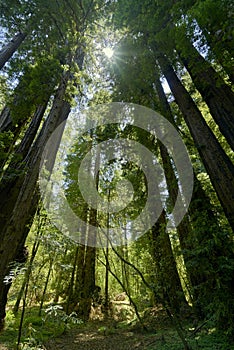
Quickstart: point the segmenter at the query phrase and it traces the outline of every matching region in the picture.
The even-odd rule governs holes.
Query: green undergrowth
[[[234,341],[227,336],[225,332],[218,331],[214,326],[213,321],[205,322],[201,322],[201,324],[196,325],[196,327],[187,320],[181,323],[186,340],[191,350],[234,350]],[[144,332],[145,339],[145,343],[146,347],[143,349],[152,350],[183,350],[184,348],[180,338],[179,337],[177,332],[173,326],[163,318],[161,323],[161,317],[154,323],[152,319],[145,323],[146,329]],[[131,328],[137,332],[141,331],[137,328],[137,324],[131,326]]]
[[[38,307],[28,308],[25,314],[20,349],[27,350],[46,350],[45,344],[49,340],[59,338],[68,336],[70,331],[74,332],[82,329],[88,332],[97,331],[107,337],[111,337],[114,335],[122,336],[125,332],[131,332],[137,335],[141,334],[144,345],[141,349],[150,350],[183,350],[184,348],[176,331],[166,319],[164,315],[150,319],[144,320],[145,330],[137,321],[113,323],[111,319],[107,321],[90,322],[87,324],[82,324],[80,320],[73,314],[67,316],[58,305],[49,305],[43,312],[41,316],[38,316]],[[224,332],[217,331],[212,322],[208,322],[203,325],[193,326],[187,321],[182,324],[184,333],[191,350],[234,350],[234,344],[226,336]],[[4,349],[13,350],[17,348],[18,331],[20,322],[20,311],[16,318],[12,312],[8,311],[6,319],[6,324],[5,329],[0,336],[0,350]]]
[[[211,330],[211,333],[204,331],[200,332],[200,334],[195,337],[187,337],[187,341],[189,345],[191,350],[196,350],[200,349],[205,350],[234,350],[234,344],[230,344],[226,338],[224,334]],[[159,331],[156,338],[151,345],[149,344],[146,350],[183,350],[184,348],[181,341],[178,336],[175,330],[171,329],[166,332],[167,333]],[[149,341],[150,343],[150,338]]]
[[[29,350],[34,349],[44,349],[43,345],[48,339],[55,338],[62,335],[70,329],[81,325],[82,321],[76,317],[76,315],[72,313],[68,317],[59,305],[48,305],[42,312],[39,317],[39,308],[37,307],[28,308],[25,312],[22,333],[19,349]],[[10,311],[8,311],[6,317],[4,331],[0,335],[0,344],[4,345],[10,350],[17,349],[17,342],[20,324],[21,312],[19,312],[16,316]]]

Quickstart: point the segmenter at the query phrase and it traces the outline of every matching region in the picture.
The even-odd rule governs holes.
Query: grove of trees
[[[6,310],[12,310],[16,315],[21,307],[39,306],[39,315],[47,303],[60,304],[68,315],[74,312],[86,323],[96,308],[101,305],[104,317],[113,317],[110,300],[118,293],[124,293],[140,323],[144,327],[141,310],[161,304],[177,331],[186,350],[190,348],[179,324],[185,315],[198,322],[212,320],[214,326],[231,338],[234,333],[234,244],[233,240],[234,222],[234,94],[233,85],[234,79],[233,60],[234,8],[232,0],[167,0],[163,1],[109,0],[15,0],[10,2],[1,0],[1,28],[0,66],[1,70],[0,117],[0,328],[4,328]],[[86,245],[75,242],[62,234],[50,221],[42,202],[39,187],[39,172],[45,146],[55,129],[73,115],[75,121],[82,109],[112,102],[132,103],[152,109],[166,118],[178,132],[187,148],[194,175],[193,194],[186,214],[175,230],[167,231],[167,224],[178,196],[183,194],[177,169],[171,155],[163,144],[143,129],[129,126],[126,119],[122,124],[110,124],[90,130],[80,137],[65,158],[64,172],[65,176],[64,192],[73,212],[88,224],[110,228],[113,224],[121,226],[127,217],[134,218],[144,207],[147,197],[147,183],[143,172],[136,163],[113,158],[96,174],[96,189],[108,203],[118,197],[118,180],[131,181],[135,197],[126,210],[108,215],[86,203],[77,185],[77,172],[84,157],[93,146],[111,139],[127,138],[145,146],[156,156],[165,174],[166,198],[161,215],[151,229],[131,244],[127,244],[127,232],[123,232],[122,245],[115,247],[111,243],[104,247],[89,246],[89,233],[87,228]],[[51,176],[63,131],[61,127],[57,142],[52,145],[47,155],[46,169],[47,177]],[[97,154],[91,167],[98,168],[103,154]],[[107,57],[104,48],[110,48],[111,55]]]

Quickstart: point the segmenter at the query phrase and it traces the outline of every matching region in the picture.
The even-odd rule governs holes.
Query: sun
[[[114,53],[113,49],[109,47],[105,47],[104,49],[103,47],[103,51],[102,49],[103,53],[107,56],[106,57],[110,59],[110,57],[111,59]]]

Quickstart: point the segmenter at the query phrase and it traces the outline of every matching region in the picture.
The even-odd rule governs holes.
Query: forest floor
[[[63,335],[53,339],[48,340],[45,344],[44,350],[135,350],[180,350],[185,349],[175,329],[172,325],[164,310],[157,309],[147,315],[144,319],[144,324],[147,329],[142,328],[138,321],[126,324],[125,322],[113,323],[113,320],[105,321],[92,321],[87,324],[80,327],[69,330]],[[195,350],[201,349],[208,350],[234,350],[234,344],[227,341],[226,337],[218,332],[205,322],[194,325],[187,321],[183,323],[183,332],[189,345],[190,349]]]
[[[147,349],[161,349],[166,342],[166,336],[163,336],[165,332],[169,334],[171,327],[170,323],[164,311],[160,310],[153,318],[149,314],[150,322],[145,317],[144,322],[145,329],[140,325],[138,321],[131,322],[126,324],[126,322],[118,322],[110,318],[107,320],[101,320],[91,321],[88,323],[77,328],[72,329],[68,331],[63,335],[57,338],[49,340],[45,345],[45,350],[74,350],[72,349],[81,350],[131,350],[136,349],[140,350]],[[162,331],[162,325],[163,327],[163,334]]]
[[[111,324],[103,322],[91,322],[80,329],[72,329],[68,331],[63,335],[54,339],[51,339],[43,345],[45,345],[44,350],[135,350],[182,350],[184,347],[177,333],[170,323],[162,314],[156,321],[151,324],[147,324],[148,331],[144,331],[139,325],[121,327],[121,324],[117,325],[117,328],[112,328]],[[195,350],[201,349],[206,350],[234,350],[234,344],[227,341],[223,335],[215,332],[214,330],[203,327],[193,336],[193,330],[188,331],[188,326],[187,331],[184,329],[190,349]],[[200,328],[199,325],[195,330]]]
[[[49,340],[45,345],[46,350],[89,350],[117,350],[148,349],[149,345],[158,343],[163,340],[156,334],[147,334],[147,336],[144,334],[139,332],[131,331],[127,329],[110,329],[108,324],[91,323],[87,328],[83,329],[75,329],[71,330],[65,335],[61,336],[57,339]]]
[[[180,350],[185,349],[175,329],[168,318],[164,310],[158,308],[152,309],[144,313],[143,321],[146,329],[135,319],[124,321],[115,321],[111,318],[108,320],[97,319],[84,324],[74,325],[69,328],[63,324],[57,322],[54,316],[52,324],[49,319],[45,324],[38,316],[38,309],[32,309],[27,311],[23,328],[21,346],[17,349],[30,350],[135,350]],[[234,343],[227,338],[225,333],[219,333],[211,323],[207,322],[202,322],[195,325],[192,319],[182,320],[183,333],[186,338],[191,350],[234,350]],[[19,318],[15,319],[9,314],[6,324],[5,330],[0,335],[0,350],[15,350],[19,326]]]

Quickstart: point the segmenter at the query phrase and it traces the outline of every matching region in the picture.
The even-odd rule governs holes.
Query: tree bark
[[[182,42],[188,47],[178,50],[181,59],[183,63],[190,75],[196,87],[209,108],[211,115],[219,127],[220,131],[225,137],[227,141],[234,151],[234,94],[231,89],[222,79],[210,64],[203,58],[192,44],[187,39]]]
[[[33,146],[29,151],[27,155],[23,160],[19,168],[16,169],[16,175],[9,179],[9,177],[3,178],[0,184],[0,199],[1,197],[0,206],[1,211],[0,220],[0,226],[3,233],[7,222],[17,204],[17,200],[20,201],[29,196],[29,202],[35,189],[35,185],[37,181],[39,170],[40,162],[44,147],[52,132],[56,129],[57,125],[63,121],[68,115],[70,111],[70,107],[68,103],[63,101],[67,82],[63,81],[58,90],[51,110],[45,123]],[[27,193],[23,193],[21,186],[24,186]],[[51,159],[54,159],[55,154],[51,154]],[[0,245],[0,255],[1,253],[1,243]],[[19,223],[21,221],[19,217]],[[22,214],[21,209],[20,212]]]
[[[234,84],[234,70],[231,60],[232,62],[232,55],[231,53],[226,51],[224,54],[224,52],[222,43],[218,43],[216,34],[214,37],[211,34],[198,20],[199,27],[202,29],[202,32],[205,37],[209,47],[211,48],[212,54],[215,58],[215,59],[220,65],[224,70],[228,76],[231,83]]]
[[[73,299],[74,301],[75,299],[76,303],[80,301],[82,296],[82,292],[84,287],[84,276],[85,270],[84,272],[85,258],[85,246],[80,244],[79,249],[77,263],[76,272],[76,276],[75,289]]]
[[[84,322],[88,321],[91,309],[92,301],[93,294],[95,290],[95,277],[96,255],[96,246],[89,246],[89,233],[88,231],[87,243],[85,255],[84,274],[84,283],[82,293],[82,297],[80,301],[79,309],[79,313],[84,321]],[[97,209],[90,209],[89,224],[93,226],[97,226]]]
[[[73,291],[75,287],[75,273],[78,260],[79,249],[78,245],[75,250],[75,255],[72,272],[69,285],[68,293],[68,297],[66,303],[66,312],[67,314],[71,313],[69,312],[74,310],[71,310],[70,311],[70,307],[74,300],[73,299],[74,295],[74,291]]]
[[[14,154],[14,156],[7,168],[9,168],[8,171],[12,171],[11,167],[12,168],[14,169],[18,167],[23,159],[24,159],[29,151],[29,150],[32,145],[40,126],[43,117],[47,106],[48,100],[44,105],[40,105],[37,109],[31,122],[25,134],[18,147],[16,147]],[[5,154],[6,152],[6,157],[0,163],[0,169],[3,173],[7,172],[7,169],[3,170],[4,167],[7,160],[9,156],[12,152],[12,148],[14,148],[14,144],[17,137],[15,135],[12,145],[7,148],[4,149]]]
[[[219,21],[215,20],[210,20],[204,15],[202,7],[198,8],[200,5],[202,6],[202,2],[196,1],[190,1],[187,3],[185,2],[183,6],[185,15],[189,15],[190,19],[189,25],[194,25],[194,19],[202,31],[202,32],[211,50],[212,57],[215,57],[215,61],[219,63],[223,67],[229,78],[232,83],[234,83],[234,71],[232,63],[233,53],[233,40],[231,32],[233,26],[230,21],[228,25],[228,20],[231,20],[232,16],[232,6],[230,1],[225,7],[225,1],[220,1],[215,3],[216,11],[219,15]],[[226,17],[227,21],[224,26],[223,18]],[[209,7],[209,2],[203,2],[204,6],[208,5]],[[211,18],[213,14],[211,11]]]
[[[184,292],[182,288],[176,264],[173,253],[169,236],[165,229],[166,227],[166,215],[164,210],[154,226],[153,225],[151,238],[152,244],[152,248],[156,269],[156,283],[160,286],[160,290],[167,305],[172,308],[172,310],[176,312],[180,312],[182,305],[187,305],[187,302],[185,298]]]
[[[189,280],[188,289],[190,293],[191,298],[195,304],[197,299],[199,299],[199,293],[197,287],[202,281],[206,280],[206,277],[203,272],[204,272],[203,266],[201,266],[202,262],[198,259],[196,259],[196,267],[197,268],[193,269],[194,263],[191,264],[191,260],[194,256],[191,253],[196,247],[195,241],[193,236],[194,232],[194,227],[192,227],[191,218],[187,213],[183,219],[177,227],[177,232],[180,242],[180,246],[184,260],[188,279]],[[170,204],[174,207],[178,194],[179,189],[177,180],[172,166],[170,157],[165,146],[160,143],[159,145],[160,149],[160,153],[162,158],[163,165],[165,172],[166,181],[170,199]],[[162,107],[163,115],[167,115],[170,122],[173,121],[173,116],[170,107],[159,79],[157,79],[156,83],[156,87],[157,91]],[[194,194],[189,207],[189,212],[191,212],[191,205],[193,205],[194,199]],[[198,181],[194,173],[194,180],[196,188],[197,188]],[[196,209],[200,214],[199,208]],[[197,271],[199,271],[199,276],[197,272]]]
[[[12,283],[12,278],[10,277],[9,281],[6,281],[0,280],[0,331],[3,329],[4,325],[4,319],[6,314],[5,312],[5,308],[7,301],[7,295]],[[24,265],[27,260],[28,256],[28,249],[22,245],[18,250],[15,255],[14,263]],[[8,273],[6,275],[10,273],[11,269],[10,265],[6,268]]]
[[[105,255],[105,281],[104,296],[105,294],[104,301],[104,313],[105,317],[108,317],[109,309],[109,265],[108,267],[109,261],[109,234],[110,220],[110,216],[108,212],[107,214],[107,222],[106,224],[108,229],[107,232],[107,245]],[[108,202],[110,202],[110,189],[108,192]]]
[[[11,181],[7,181],[7,187],[1,185],[1,203],[0,201],[1,209],[0,224],[1,230],[0,253],[0,258],[1,262],[0,269],[0,284],[5,285],[3,281],[8,269],[9,263],[14,260],[18,248],[25,240],[28,234],[29,228],[25,229],[27,226],[29,218],[32,214],[32,207],[35,214],[36,207],[34,202],[37,191],[37,182],[41,157],[46,143],[52,133],[60,122],[64,121],[67,117],[70,111],[70,105],[64,99],[68,78],[66,75],[61,83],[54,100],[54,102],[48,117],[36,141],[25,158],[25,166],[26,172],[20,173],[20,175]],[[5,313],[5,309],[4,305],[0,305],[0,318],[4,318]],[[57,154],[54,154],[49,157],[52,159]]]
[[[184,117],[186,123],[189,129],[199,153],[205,167],[222,206],[228,221],[234,231],[234,167],[230,160],[224,151],[211,130],[206,123],[201,113],[191,97],[175,73],[173,68],[169,63],[165,56],[158,57],[158,61],[179,107]]]
[[[177,232],[179,239],[186,268],[187,273],[189,280],[189,284],[188,288],[193,288],[193,293],[190,289],[190,295],[193,294],[193,300],[196,301],[199,297],[197,286],[203,282],[208,277],[203,273],[204,271],[201,260],[196,259],[196,265],[195,269],[191,267],[195,265],[193,262],[191,266],[191,259],[194,255],[190,253],[196,248],[197,244],[203,244],[202,241],[205,237],[198,237],[196,232],[194,234],[194,220],[191,220],[191,217],[194,218],[194,213],[198,213],[199,216],[201,212],[207,216],[206,225],[208,221],[212,225],[217,227],[218,225],[216,218],[212,211],[210,201],[201,188],[201,185],[194,172],[194,190],[190,205],[188,209],[188,212],[180,223],[177,228]],[[170,157],[165,146],[160,143],[159,145],[166,179],[167,186],[170,198],[170,204],[174,207],[178,194],[179,189],[177,180],[172,166]],[[156,88],[162,107],[163,115],[166,115],[170,122],[174,122],[170,107],[159,79],[156,80]],[[200,188],[201,200],[203,207],[195,206],[197,199],[197,189]],[[207,239],[211,239],[210,235],[205,229],[204,235]],[[199,271],[199,276],[197,272],[197,271]]]
[[[50,256],[50,261],[48,270],[46,279],[43,291],[41,298],[40,305],[39,309],[38,316],[41,316],[42,311],[44,302],[45,300],[46,293],[48,286],[50,278],[51,272],[52,274],[54,260],[55,258],[53,255],[51,258]]]
[[[36,111],[32,120],[20,144],[17,148],[16,151],[17,154],[20,154],[21,158],[25,158],[27,154],[35,139],[37,133],[41,124],[41,122],[47,107],[48,101],[46,101],[46,103],[37,107]]]
[[[83,293],[83,298],[81,299],[80,308],[81,313],[82,317],[85,322],[89,320],[89,316],[90,314],[92,302],[92,298],[95,288],[95,270],[96,252],[96,248],[94,247],[89,247],[89,245],[86,249],[85,264],[84,286]]]
[[[7,44],[1,49],[0,54],[0,68],[1,70],[4,66],[9,60],[13,55],[24,40],[26,38],[27,34],[25,33],[19,32],[21,33],[16,34],[14,38]]]
[[[0,132],[9,131],[12,124],[12,120],[10,114],[10,108],[7,106],[5,106],[2,111],[0,117]]]
[[[25,288],[29,283],[30,278],[33,266],[33,263],[37,253],[40,243],[40,238],[42,231],[40,231],[42,225],[40,223],[37,230],[35,241],[34,241],[30,259],[27,269],[25,272],[24,279],[21,286],[20,290],[18,294],[16,302],[13,309],[13,313],[16,315],[18,312],[21,300],[22,299]]]

